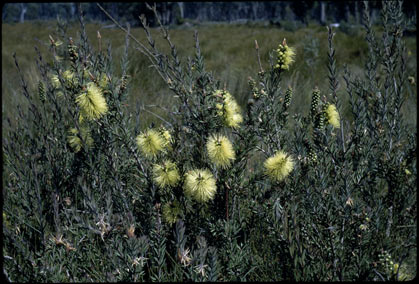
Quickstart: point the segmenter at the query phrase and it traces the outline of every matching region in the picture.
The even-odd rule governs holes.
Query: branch
[[[140,46],[140,51],[144,53],[150,60],[154,65],[154,61],[153,60],[157,61],[157,59],[150,50],[149,50],[140,42],[133,36],[130,33],[130,31],[121,26],[102,6],[98,3],[97,4],[97,5],[102,12],[120,29],[123,31]]]
[[[260,58],[259,47],[256,39],[255,42],[255,47],[257,55],[258,62],[260,71],[261,72],[263,73],[264,71],[262,67]]]

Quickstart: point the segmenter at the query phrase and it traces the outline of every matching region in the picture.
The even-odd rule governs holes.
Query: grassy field
[[[202,51],[207,69],[213,71],[214,76],[221,81],[244,107],[250,93],[247,82],[249,76],[256,78],[258,69],[254,41],[259,41],[262,63],[266,70],[270,53],[285,37],[289,45],[296,48],[296,62],[283,78],[283,87],[292,86],[295,90],[290,113],[308,111],[311,91],[317,85],[324,94],[328,93],[328,86],[326,60],[327,56],[327,30],[324,26],[313,25],[293,31],[288,31],[275,26],[256,24],[239,25],[219,24],[204,24],[197,26],[175,27],[170,30],[172,40],[177,47],[180,55],[183,59],[194,54],[194,29],[198,31]],[[12,54],[16,52],[19,63],[30,88],[35,91],[39,77],[36,64],[36,54],[34,46],[38,47],[47,61],[52,61],[48,49],[48,34],[57,37],[57,26],[55,22],[27,22],[22,24],[2,24],[2,108],[3,122],[6,115],[13,117],[15,106],[21,102],[20,81],[13,59]],[[131,79],[130,96],[128,100],[129,110],[144,107],[148,110],[164,117],[166,112],[154,105],[165,107],[174,104],[175,100],[163,81],[158,77],[158,73],[150,67],[147,58],[132,47],[129,52],[130,63],[129,72]],[[367,53],[367,47],[364,37],[364,32],[361,27],[348,34],[336,28],[335,43],[337,66],[340,76],[345,63],[357,75],[362,76],[363,63]],[[93,48],[98,48],[97,31],[101,31],[102,41],[111,43],[116,73],[120,73],[119,62],[124,49],[125,34],[117,29],[109,29],[98,23],[90,23],[85,26]],[[407,101],[404,107],[404,111],[411,124],[416,125],[417,102],[416,85],[409,85],[406,91]],[[417,60],[416,37],[406,37],[408,56],[408,75],[417,78]],[[159,49],[168,51],[168,47],[159,36],[157,28],[152,30]],[[68,35],[78,39],[79,24],[74,22],[68,26]],[[145,111],[141,123],[143,127],[152,121],[159,123],[156,117]],[[141,28],[134,28],[131,33],[142,42],[146,43],[144,32]],[[347,100],[344,82],[342,78],[339,93],[344,101]],[[343,116],[347,116],[347,108]]]

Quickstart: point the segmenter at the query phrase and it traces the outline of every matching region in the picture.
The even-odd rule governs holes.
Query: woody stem
[[[226,206],[225,204],[226,210],[226,220],[230,219],[229,218],[229,214],[228,201],[228,187],[226,183],[225,185],[225,198]]]

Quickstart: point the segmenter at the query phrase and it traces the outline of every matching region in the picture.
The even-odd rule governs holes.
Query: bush
[[[362,78],[353,76],[345,67],[344,77],[351,115],[349,119],[341,117],[343,92],[339,91],[332,29],[328,31],[328,50],[329,90],[320,90],[313,85],[310,111],[306,114],[289,114],[294,90],[281,84],[281,75],[292,68],[295,52],[285,40],[271,53],[269,67],[265,71],[259,58],[259,78],[249,80],[250,100],[242,110],[233,95],[205,69],[198,38],[195,33],[195,54],[185,62],[181,61],[166,29],[161,25],[162,34],[170,47],[170,54],[160,53],[151,36],[145,18],[140,18],[149,42],[146,47],[127,32],[125,55],[121,63],[122,77],[116,78],[110,48],[94,51],[87,40],[82,17],[80,37],[77,41],[50,38],[52,64],[39,53],[38,64],[41,79],[37,94],[30,93],[21,74],[23,93],[28,102],[28,109],[18,108],[19,124],[3,137],[4,183],[3,234],[4,272],[10,281],[180,281],[373,280],[410,279],[415,276],[416,238],[416,131],[406,123],[400,111],[405,97],[406,71],[406,51],[402,39],[404,21],[399,2],[383,2],[384,33],[379,41],[370,26],[367,6],[363,12],[369,53]],[[171,110],[169,120],[140,131],[137,125],[142,113],[127,114],[124,103],[129,94],[128,51],[131,39],[141,53],[145,54],[178,100]],[[14,58],[20,75],[18,60]]]

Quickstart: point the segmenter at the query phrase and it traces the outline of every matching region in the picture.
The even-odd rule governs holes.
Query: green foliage
[[[249,99],[244,107],[239,107],[234,91],[230,90],[207,69],[196,32],[194,56],[182,60],[166,29],[161,24],[155,7],[148,7],[153,13],[169,50],[166,54],[155,41],[144,17],[140,17],[147,40],[147,47],[126,29],[125,47],[118,76],[110,45],[105,46],[99,33],[97,51],[90,44],[81,15],[78,39],[66,38],[64,25],[60,39],[51,37],[49,48],[54,61],[47,64],[39,51],[37,63],[40,78],[34,93],[30,90],[16,57],[15,61],[27,107],[19,107],[17,125],[9,125],[11,130],[3,137],[4,185],[3,195],[4,271],[11,281],[95,281],[308,281],[403,280],[413,278],[416,253],[416,129],[404,118],[401,110],[408,94],[407,52],[402,37],[405,24],[400,2],[383,2],[383,36],[379,40],[370,25],[368,7],[363,11],[368,53],[362,77],[344,67],[345,91],[341,91],[340,70],[336,58],[339,50],[334,47],[334,31],[327,29],[327,82],[304,91],[312,94],[310,107],[303,113],[290,114],[296,93],[294,88],[283,83],[283,76],[294,68],[291,59],[287,69],[275,67],[278,58],[277,45],[271,47],[268,69],[263,68],[257,44],[258,71],[256,79],[249,78]],[[149,125],[155,138],[137,144],[143,112],[130,113],[125,107],[132,81],[128,76],[131,60],[129,49],[131,44],[147,58],[171,91],[177,103],[172,105],[161,125]],[[208,155],[206,143],[213,134],[223,134],[233,145],[234,159],[219,168]],[[177,169],[180,181],[158,183],[154,167],[170,161],[170,170]],[[185,182],[188,172],[195,169],[204,170],[215,180],[216,192],[212,195],[213,186],[206,174]],[[343,101],[349,101],[350,119],[343,115]],[[271,178],[267,170],[280,173],[281,178]],[[159,150],[147,156],[146,147]],[[274,156],[275,163],[263,163]],[[89,117],[87,109],[96,114]]]

